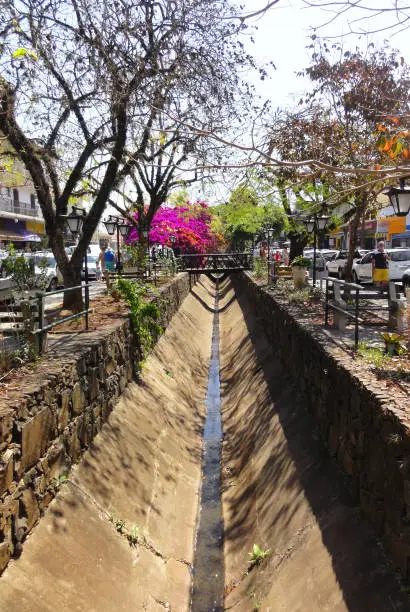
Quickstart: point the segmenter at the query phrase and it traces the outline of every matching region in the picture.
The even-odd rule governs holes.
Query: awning
[[[17,233],[10,230],[0,228],[0,241],[6,241],[4,240],[15,242],[41,242],[41,238],[37,234],[33,234],[27,233],[23,235]]]
[[[408,231],[403,233],[397,234],[392,234],[391,238],[394,239],[406,238],[410,238],[410,231]]]

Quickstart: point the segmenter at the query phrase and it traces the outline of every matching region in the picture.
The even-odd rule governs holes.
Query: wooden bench
[[[274,262],[270,265],[272,266],[272,270],[271,274],[273,282],[276,282],[279,278],[282,279],[293,279],[292,266],[289,266],[279,265],[275,262]]]

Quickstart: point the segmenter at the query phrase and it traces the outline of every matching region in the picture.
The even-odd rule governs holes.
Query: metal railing
[[[0,211],[11,212],[17,214],[23,214],[28,216],[37,217],[41,217],[41,212],[40,208],[36,205],[33,207],[31,203],[23,201],[14,200],[10,197],[2,195],[0,195]]]
[[[359,301],[361,286],[357,284],[347,282],[342,280],[326,277],[325,302],[325,326],[329,326],[329,310],[332,310],[352,319],[355,325],[355,350],[357,350],[359,339],[359,323],[363,321],[359,317]],[[354,309],[348,307],[344,308],[340,305],[344,302],[341,292],[342,287],[346,290],[353,290],[354,294]],[[330,294],[329,287],[329,282],[333,283],[333,295]]]
[[[177,257],[179,269],[182,271],[191,271],[189,270],[200,271],[231,270],[250,270],[252,267],[252,256],[250,253],[230,252],[225,253],[207,254],[182,254]]]
[[[44,341],[43,343],[44,334],[50,330],[66,322],[74,320],[84,316],[85,320],[85,329],[89,330],[89,319],[88,315],[94,310],[89,308],[89,283],[45,293],[37,293],[33,300],[35,300],[37,304],[38,314],[38,328],[32,331],[32,336],[39,336],[38,349],[40,355],[43,351]],[[84,309],[81,311],[72,315],[64,317],[47,325],[44,325],[44,299],[51,296],[59,294],[63,294],[84,288]]]
[[[329,326],[329,311],[332,310],[341,315],[354,321],[355,327],[355,350],[357,350],[359,339],[359,324],[374,325],[382,323],[387,325],[392,323],[391,317],[396,313],[400,305],[400,295],[402,291],[401,283],[390,281],[388,287],[388,292],[385,296],[377,291],[372,291],[366,290],[363,286],[337,279],[327,277],[326,282],[325,305],[325,325]],[[370,313],[372,318],[376,318],[377,322],[372,321],[371,323],[359,316],[359,313]],[[389,320],[376,313],[388,312]],[[344,325],[343,317],[338,322],[340,325],[339,329],[343,329]],[[329,283],[333,283],[333,292],[330,291]],[[387,299],[388,303],[376,303]],[[352,305],[352,298],[355,300]]]

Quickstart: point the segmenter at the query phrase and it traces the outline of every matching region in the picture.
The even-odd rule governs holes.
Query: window
[[[410,261],[410,250],[404,250],[406,251],[389,252],[390,259],[395,262],[397,262]]]
[[[13,189],[13,201],[18,204],[19,202],[19,193],[17,189]]]
[[[368,253],[370,254],[365,255],[360,262],[362,264],[366,264],[372,261],[373,253]]]
[[[30,197],[31,209],[35,209],[36,207],[36,198],[34,194],[31,194]]]

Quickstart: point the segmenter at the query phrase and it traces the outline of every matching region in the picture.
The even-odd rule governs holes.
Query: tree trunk
[[[63,309],[71,310],[74,314],[84,310],[84,305],[82,295],[82,289],[80,288],[72,291],[67,291],[64,293],[63,304]],[[67,289],[71,287],[75,287],[81,285],[81,268],[74,269],[70,266],[68,266],[65,272],[62,272],[64,283],[64,288]]]
[[[357,246],[358,234],[358,228],[363,216],[363,224],[364,222],[366,205],[367,203],[365,196],[363,197],[357,200],[357,206],[355,214],[350,224],[349,239],[348,252],[348,256],[346,266],[346,274],[345,278],[349,283],[352,279],[352,270],[354,255]]]
[[[288,233],[288,237],[290,241],[290,251],[289,255],[290,263],[296,256],[303,255],[303,250],[307,243],[307,237],[300,233]]]
[[[63,278],[64,286],[65,289],[81,285],[81,280],[82,260],[77,261],[69,260],[64,248],[64,240],[62,232],[58,230],[53,237],[50,237],[51,246],[56,259],[57,264]],[[63,308],[74,311],[74,313],[81,312],[83,308],[82,289],[70,291],[63,293]]]

